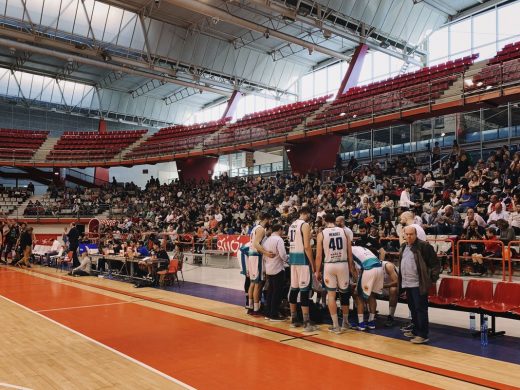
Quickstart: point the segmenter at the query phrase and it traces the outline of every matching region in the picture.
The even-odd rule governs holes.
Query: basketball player
[[[324,230],[318,234],[317,241],[316,264],[316,276],[319,282],[322,280],[321,269],[323,254],[324,252],[324,280],[328,298],[328,306],[333,324],[329,330],[334,333],[341,334],[348,326],[349,295],[349,268],[354,271],[351,242],[342,227],[335,227],[335,220],[333,215],[329,214],[325,214],[324,219],[326,226]],[[339,290],[340,300],[343,316],[342,325],[340,329],[338,319],[336,297],[336,290]]]
[[[248,309],[248,314],[255,316],[261,316],[260,307],[260,299],[263,274],[262,263],[263,263],[262,256],[274,257],[273,253],[269,252],[263,248],[262,243],[266,235],[266,227],[270,220],[270,215],[266,213],[261,213],[259,223],[255,226],[254,226],[250,234],[250,245],[246,268],[250,279],[250,284],[248,292],[249,302],[249,308],[252,300],[253,304],[253,309]]]
[[[290,226],[288,232],[290,247],[289,259],[291,274],[291,290],[289,295],[289,299],[291,316],[291,327],[298,327],[302,325],[297,319],[297,301],[298,293],[300,293],[300,301],[302,310],[303,318],[304,331],[309,332],[317,330],[316,326],[311,325],[309,313],[309,294],[312,287],[312,279],[311,275],[315,272],[313,254],[310,243],[311,239],[311,229],[308,222],[310,215],[310,209],[305,206],[300,209],[299,218]]]
[[[376,294],[381,294],[383,289],[384,279],[384,274],[381,261],[368,249],[360,246],[352,246],[352,253],[353,259],[360,270],[356,288],[357,292],[356,301],[358,316],[358,324],[354,325],[359,330],[363,331],[367,329],[375,329],[375,318],[377,305]],[[364,314],[365,300],[368,303],[369,313],[368,323],[364,321]]]
[[[385,326],[389,327],[393,326],[396,308],[398,301],[398,270],[396,266],[391,262],[387,261],[382,261],[382,265],[384,276],[383,295],[388,295],[389,303],[389,314],[386,321]]]

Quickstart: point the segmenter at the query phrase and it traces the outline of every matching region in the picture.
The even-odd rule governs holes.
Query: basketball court
[[[406,341],[377,335],[350,331],[342,335],[331,335],[322,327],[319,332],[308,334],[292,330],[285,324],[274,325],[261,319],[248,317],[240,306],[183,294],[181,288],[174,292],[151,288],[136,289],[125,283],[93,277],[79,279],[69,277],[48,268],[38,268],[28,271],[2,267],[0,271],[0,301],[5,336],[0,340],[2,386],[16,386],[20,388],[75,388],[136,387],[143,388],[211,388],[220,389],[275,386],[290,388],[333,388],[342,376],[351,385],[362,388],[376,387],[394,389],[410,386],[414,388],[514,388],[520,381],[519,365],[429,346],[415,346]]]

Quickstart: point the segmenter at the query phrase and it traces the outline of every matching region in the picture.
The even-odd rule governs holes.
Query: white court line
[[[0,387],[9,388],[20,390],[32,390],[32,389],[25,387],[14,385],[9,384],[5,383],[0,383]]]
[[[197,389],[158,370],[125,354],[100,342],[85,335],[71,328],[41,314],[27,307],[4,296],[0,295],[1,298],[32,313],[53,323],[58,326],[67,330],[89,341],[114,353],[142,367],[151,371],[168,380],[189,390],[195,390]]]
[[[80,309],[84,308],[101,307],[106,306],[119,305],[132,303],[135,301],[127,301],[123,302],[109,303],[104,304],[88,305],[72,307],[55,308],[53,309],[36,310],[36,312],[41,313],[45,312],[60,311],[65,310]]]

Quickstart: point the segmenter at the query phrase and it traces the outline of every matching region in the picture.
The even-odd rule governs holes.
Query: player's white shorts
[[[338,289],[342,292],[346,292],[348,288],[349,284],[349,270],[347,262],[337,262],[335,263],[325,263],[324,268],[324,274],[323,276],[326,288],[329,291],[335,291]]]
[[[310,265],[290,265],[291,273],[291,289],[294,290],[306,291],[310,291],[312,286],[311,269]]]
[[[247,270],[249,274],[250,282],[253,283],[261,283],[263,275],[262,274],[262,259],[260,255],[249,255],[247,258]]]
[[[381,294],[383,289],[384,281],[384,272],[382,267],[372,268],[373,269],[363,271],[360,283],[364,298],[368,298],[372,293]]]

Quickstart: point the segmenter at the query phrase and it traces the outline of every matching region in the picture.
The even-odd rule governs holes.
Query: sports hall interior
[[[0,389],[328,389],[350,386],[366,388],[520,389],[520,0],[0,0],[0,325]],[[396,272],[397,282],[375,295],[376,313],[363,301],[357,278],[352,277],[348,289],[337,294],[338,313],[331,315],[328,283],[318,270],[311,270],[312,288],[300,290],[296,304],[290,294],[293,241],[288,231],[307,209],[312,258],[316,255],[325,230],[342,218],[354,236],[348,246],[365,247]],[[428,291],[429,336],[416,343],[409,332],[417,324],[398,270],[407,247],[406,224],[423,229],[440,271]],[[252,270],[249,262],[256,247],[254,231],[258,227],[272,238],[278,228],[286,253],[277,314],[270,315],[274,282],[266,269]],[[250,283],[260,287],[259,300],[248,293]],[[300,308],[309,300],[310,322]],[[346,296],[351,316],[340,310]],[[345,326],[336,330],[337,315]],[[294,319],[303,315],[304,328]]]

